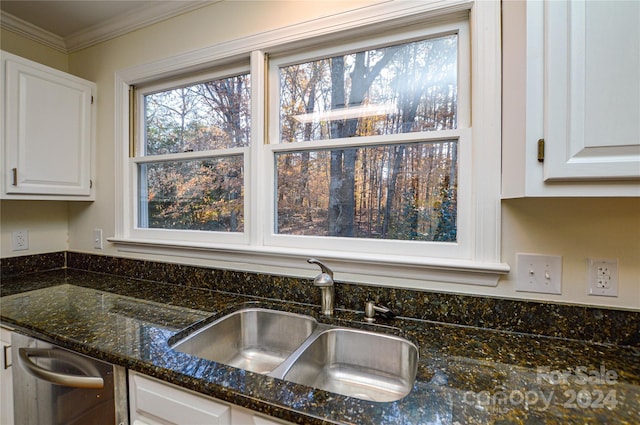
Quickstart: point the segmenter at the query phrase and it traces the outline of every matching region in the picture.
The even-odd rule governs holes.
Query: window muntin
[[[275,232],[284,235],[325,236],[423,241],[456,242],[457,192],[457,140],[427,142],[286,152],[276,152],[275,157],[277,206]],[[352,158],[352,170],[334,170],[348,163],[342,158]],[[349,175],[350,179],[341,179],[339,175]]]
[[[280,142],[288,142],[334,139],[361,136],[383,135],[457,128],[458,50],[458,33],[366,50],[287,65],[279,67],[280,99]]]

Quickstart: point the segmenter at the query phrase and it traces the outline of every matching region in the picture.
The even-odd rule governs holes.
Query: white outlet
[[[530,254],[516,253],[516,278],[515,287],[516,291],[555,294],[561,294],[562,260],[562,256],[555,256],[536,254]]]
[[[18,230],[13,232],[12,233],[12,251],[16,251],[27,250],[29,249],[28,230]]]
[[[589,295],[616,297],[618,296],[618,259],[588,259],[588,269]]]
[[[93,247],[96,249],[103,249],[103,244],[102,229],[97,228],[93,230]]]

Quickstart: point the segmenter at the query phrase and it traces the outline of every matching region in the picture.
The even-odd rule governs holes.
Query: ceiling
[[[140,28],[211,4],[221,0],[196,1],[180,0],[167,1],[163,0],[140,0],[136,1],[120,0],[107,1],[103,0],[59,1],[55,0],[40,1],[21,0],[0,0],[1,27],[66,53],[76,51]]]

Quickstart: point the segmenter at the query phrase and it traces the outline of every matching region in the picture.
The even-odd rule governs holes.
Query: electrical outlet
[[[12,251],[16,251],[27,250],[29,249],[28,230],[18,230],[13,232],[12,233]]]
[[[589,295],[616,297],[618,296],[618,259],[588,259],[588,271]]]
[[[562,260],[562,256],[555,256],[536,254],[530,254],[516,253],[516,274],[515,291],[557,294],[561,294]]]
[[[96,249],[103,249],[103,244],[102,229],[97,228],[93,230],[93,247]]]

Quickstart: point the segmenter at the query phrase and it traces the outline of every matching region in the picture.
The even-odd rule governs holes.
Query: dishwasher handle
[[[70,387],[92,389],[102,389],[104,386],[104,381],[96,367],[89,360],[62,349],[29,348],[21,347],[18,351],[20,363],[29,373],[36,377],[47,381],[54,384]],[[75,366],[86,375],[78,375],[66,374],[44,369],[31,361],[30,357],[54,359]]]

